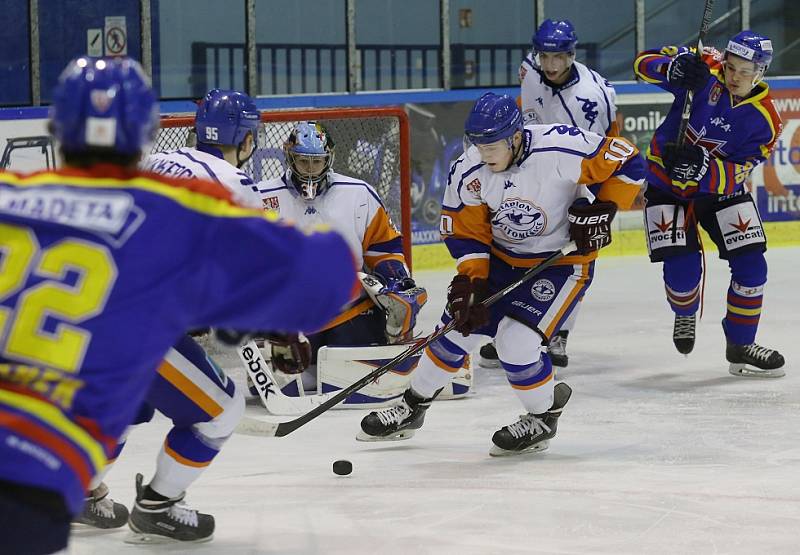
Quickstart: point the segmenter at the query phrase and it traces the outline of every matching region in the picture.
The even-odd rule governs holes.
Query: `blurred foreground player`
[[[456,328],[427,347],[401,401],[394,406],[368,414],[361,422],[360,440],[369,441],[408,438],[422,426],[426,409],[484,335],[495,336],[498,355],[508,380],[526,413],[517,421],[496,431],[492,438],[491,455],[509,455],[545,449],[556,432],[557,421],[572,391],[564,382],[555,385],[551,361],[545,347],[591,284],[597,250],[611,243],[611,222],[619,205],[625,209],[633,202],[644,176],[644,163],[635,146],[620,138],[608,138],[568,125],[523,125],[521,113],[511,96],[486,93],[475,103],[465,123],[466,151],[453,164],[444,197],[440,227],[451,255],[457,260],[458,274],[451,280],[442,326],[455,319]],[[516,288],[489,309],[479,303],[573,239],[578,250],[541,272],[532,282]],[[597,197],[588,190],[587,184],[601,183]]]
[[[80,511],[91,479],[102,471],[119,438],[138,411],[162,357],[186,330],[209,326],[237,329],[278,329],[292,331],[316,328],[332,317],[351,294],[356,278],[348,246],[336,233],[306,235],[288,226],[275,224],[262,212],[242,208],[232,203],[230,194],[216,184],[192,180],[172,181],[137,171],[143,145],[152,140],[158,123],[157,101],[139,64],[127,58],[100,59],[80,58],[67,65],[54,92],[50,123],[66,164],[63,170],[30,175],[0,174],[0,461],[0,512],[4,552],[33,554],[60,552],[67,548],[70,522]],[[302,280],[283,280],[288,269],[298,272]],[[316,311],[297,311],[299,303],[314,304]],[[314,271],[320,263],[327,268],[324,278]],[[271,256],[253,259],[251,248]],[[266,283],[273,294],[262,294]]]
[[[231,435],[244,412],[245,401],[242,391],[204,351],[198,342],[186,334],[171,348],[158,368],[143,405],[133,424],[141,424],[151,420],[156,410],[172,420],[173,424],[157,456],[156,471],[150,483],[145,485],[140,474],[136,476],[137,496],[130,514],[126,506],[113,500],[103,480],[125,445],[124,436],[105,469],[93,479],[84,510],[75,522],[99,528],[116,528],[128,524],[137,533],[127,538],[129,542],[154,542],[164,537],[181,541],[198,541],[211,538],[215,527],[214,518],[187,506],[182,500],[191,485],[211,463]],[[194,128],[199,138],[195,147],[183,147],[171,152],[155,153],[139,166],[164,176],[182,179],[200,178],[215,182],[227,189],[238,203],[259,209],[261,202],[252,180],[239,169],[252,156],[260,122],[260,115],[253,100],[240,91],[214,89],[208,92],[197,109]]]
[[[754,200],[745,185],[753,169],[768,158],[782,130],[782,124],[763,78],[772,58],[772,43],[764,36],[746,29],[730,39],[724,53],[707,47],[700,56],[686,48],[667,47],[641,53],[633,66],[639,77],[674,94],[675,100],[664,122],[657,128],[649,148],[645,217],[651,262],[663,262],[663,275],[668,303],[675,314],[673,340],[677,351],[687,355],[694,349],[696,316],[701,300],[702,261],[698,225],[705,229],[718,248],[720,258],[727,261],[731,274],[727,297],[727,313],[722,321],[730,374],[742,377],[783,377],[784,357],[777,351],[755,343],[767,278],[766,237]],[[691,92],[693,101],[684,144],[676,145],[684,100]]]

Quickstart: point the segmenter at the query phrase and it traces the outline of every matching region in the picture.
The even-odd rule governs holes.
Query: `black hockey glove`
[[[662,157],[665,169],[671,179],[683,183],[690,181],[699,182],[708,171],[710,154],[707,149],[699,145],[685,144],[679,147],[674,143],[667,143],[664,147],[664,151]]]
[[[688,52],[684,52],[677,55],[670,63],[667,69],[667,78],[670,84],[680,88],[689,90],[695,93],[702,89],[706,84],[710,76],[710,71],[708,66],[698,57],[694,53]]]
[[[473,331],[489,322],[489,308],[479,303],[488,296],[488,283],[486,279],[477,278],[470,280],[469,276],[462,274],[458,274],[453,279],[448,289],[447,300],[447,311],[456,322],[455,329],[460,332],[466,337]]]
[[[281,334],[275,333],[267,336],[266,339],[270,344],[271,348],[271,360],[273,368],[286,374],[297,374],[301,373],[309,366],[312,356],[310,342],[303,336],[296,333],[291,333]]]
[[[584,255],[602,248],[611,243],[611,223],[617,211],[617,206],[614,202],[597,200],[590,205],[583,199],[579,199],[568,209],[569,231],[570,238],[576,243],[578,253]]]

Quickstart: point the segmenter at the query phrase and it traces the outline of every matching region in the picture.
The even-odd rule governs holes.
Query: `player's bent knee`
[[[204,438],[210,440],[222,440],[226,439],[231,435],[244,414],[245,408],[245,398],[240,388],[234,387],[231,397],[222,404],[223,411],[212,419],[206,422],[197,423],[193,425],[193,430]]]
[[[766,283],[768,270],[766,260],[763,252],[753,250],[734,257],[730,258],[729,263],[733,280],[743,286],[752,287],[762,285]]]
[[[542,337],[533,329],[528,326],[510,318],[504,318],[499,322],[495,343],[499,359],[503,362],[515,365],[529,365],[538,361],[545,349],[542,343]]]

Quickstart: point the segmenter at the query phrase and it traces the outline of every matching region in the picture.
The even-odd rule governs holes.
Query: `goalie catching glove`
[[[301,373],[309,366],[312,357],[310,341],[302,334],[294,333],[274,333],[265,337],[265,340],[269,342],[271,349],[271,363],[273,368],[278,371],[288,374],[297,374]]]
[[[611,224],[618,208],[615,203],[608,201],[596,201],[590,204],[583,199],[579,199],[569,209],[568,214],[570,238],[576,243],[578,254],[585,255],[611,244]]]
[[[369,296],[384,313],[386,321],[385,333],[388,343],[395,344],[412,338],[417,315],[427,301],[427,293],[425,289],[416,285],[413,279],[409,277],[405,277],[384,283],[383,279],[379,276],[360,273],[359,277],[362,285]]]

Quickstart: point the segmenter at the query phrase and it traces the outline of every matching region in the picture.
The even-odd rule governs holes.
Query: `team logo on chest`
[[[710,89],[708,100],[708,104],[712,106],[716,106],[721,98],[722,92],[722,85],[719,83],[715,83],[711,90]]]
[[[517,198],[511,198],[503,201],[492,218],[491,223],[505,234],[511,241],[521,241],[530,237],[540,235],[546,227],[547,219],[545,213],[537,206],[528,200]]]

